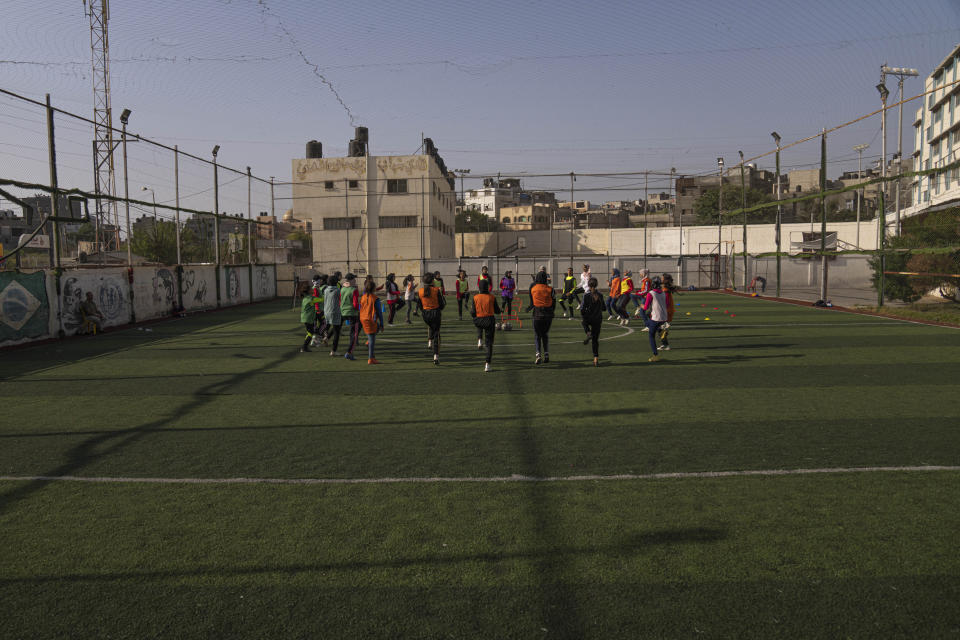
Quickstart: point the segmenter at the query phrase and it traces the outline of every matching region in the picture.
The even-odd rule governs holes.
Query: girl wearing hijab
[[[549,363],[549,352],[548,333],[553,319],[556,302],[553,290],[548,283],[548,274],[544,271],[540,271],[535,276],[534,283],[530,289],[531,305],[533,309],[533,320],[536,343],[536,351],[535,364]]]
[[[605,310],[605,302],[602,294],[597,291],[598,283],[596,278],[591,277],[581,305],[581,310],[582,325],[586,334],[583,344],[592,343],[593,366],[599,366],[598,350],[599,346],[598,342],[603,320],[603,314]]]
[[[423,278],[423,285],[419,290],[418,295],[423,319],[428,328],[428,347],[433,349],[433,361],[435,365],[439,365],[439,352],[441,317],[442,311],[445,306],[445,301],[442,291],[434,285],[434,275],[428,271]]]
[[[512,306],[516,287],[516,283],[512,276],[512,270],[507,270],[500,282],[500,291],[504,306],[504,311],[508,317],[512,314]],[[488,275],[487,282],[493,287]]]
[[[489,293],[489,281],[481,281],[479,293],[474,295],[471,313],[474,324],[477,328],[478,342],[478,349],[482,349],[485,340],[486,347],[485,372],[491,371],[491,363],[496,323],[496,316],[502,312],[494,296]]]

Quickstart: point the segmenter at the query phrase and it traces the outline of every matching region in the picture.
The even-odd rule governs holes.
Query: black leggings
[[[438,308],[433,310],[424,310],[422,314],[424,321],[428,328],[428,337],[432,342],[432,347],[434,355],[438,355],[439,351],[441,317],[441,313]]]
[[[332,333],[333,341],[331,347],[331,349],[334,353],[338,348],[342,325],[340,324],[332,324],[328,326],[328,338]]]
[[[484,343],[486,347],[486,363],[491,363],[495,334],[495,325],[493,317],[485,320],[485,324],[481,326],[477,326],[477,335],[478,339],[485,338]]]
[[[598,357],[599,346],[598,342],[602,324],[602,316],[601,318],[593,321],[583,319],[581,323],[585,331],[591,338],[592,351],[595,358]]]
[[[458,308],[458,316],[462,319],[463,311],[463,307],[465,304],[469,305],[469,296],[465,295],[457,298]]]
[[[504,305],[504,314],[508,316],[512,314],[512,308],[513,298],[509,297],[502,297]]]
[[[548,334],[552,321],[552,317],[546,318],[535,318],[533,322],[534,326],[536,345],[536,353],[545,354],[549,352],[548,339]]]

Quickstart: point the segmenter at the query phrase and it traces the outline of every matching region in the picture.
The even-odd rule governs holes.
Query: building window
[[[411,228],[417,227],[418,216],[381,216],[379,219],[379,228],[384,229]]]
[[[334,190],[335,188],[335,183],[332,181],[326,181],[325,180],[324,185],[325,190]]]
[[[360,227],[360,217],[330,217],[328,218],[323,218],[323,230],[343,230],[356,229]]]
[[[407,193],[407,179],[387,179],[387,193],[392,194]]]
[[[359,189],[359,181],[357,180],[349,180],[348,183],[348,188],[351,189]]]
[[[504,217],[503,219],[503,223],[506,224],[512,223],[511,222],[511,218],[509,217]]]

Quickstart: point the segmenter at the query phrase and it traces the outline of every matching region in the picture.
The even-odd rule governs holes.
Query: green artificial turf
[[[18,480],[0,481],[0,637],[772,637],[939,637],[960,634],[960,576],[955,541],[960,473],[941,471],[541,483],[474,482],[347,485],[97,484]],[[960,464],[960,405],[956,401],[960,368],[960,331],[714,294],[679,295],[670,351],[651,364],[647,334],[604,323],[600,368],[593,368],[578,320],[555,319],[548,365],[533,365],[532,327],[498,333],[492,372],[485,374],[472,325],[447,308],[439,367],[431,364],[423,323],[389,327],[378,343],[379,366],[368,366],[362,342],[353,362],[321,352],[296,353],[303,336],[298,313],[279,301],[83,338],[0,352],[0,475],[171,478],[467,478]]]

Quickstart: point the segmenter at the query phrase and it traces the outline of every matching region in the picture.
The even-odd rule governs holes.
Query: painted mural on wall
[[[270,299],[276,297],[276,285],[275,266],[253,266],[253,295],[254,299],[259,300]]]
[[[48,333],[50,312],[46,286],[46,275],[42,272],[29,274],[11,273],[0,273],[0,342],[13,341],[43,337]]]
[[[201,309],[216,306],[216,285],[214,279],[214,267],[185,267],[182,276],[182,294],[184,307],[188,309]]]
[[[165,267],[158,268],[138,267],[134,269],[133,286],[134,294],[133,298],[136,320],[143,320],[170,316],[174,311],[177,304],[176,274],[173,270]]]
[[[237,267],[227,266],[221,268],[221,304],[228,305],[240,304],[250,302],[249,287],[249,272],[247,266]]]
[[[68,333],[75,333],[82,325],[82,315],[80,311],[80,304],[85,298],[87,291],[92,292],[94,300],[104,319],[103,326],[115,326],[129,322],[130,316],[128,293],[128,285],[125,272],[101,274],[94,272],[87,272],[66,272],[62,277],[61,292],[61,305],[64,330]]]

